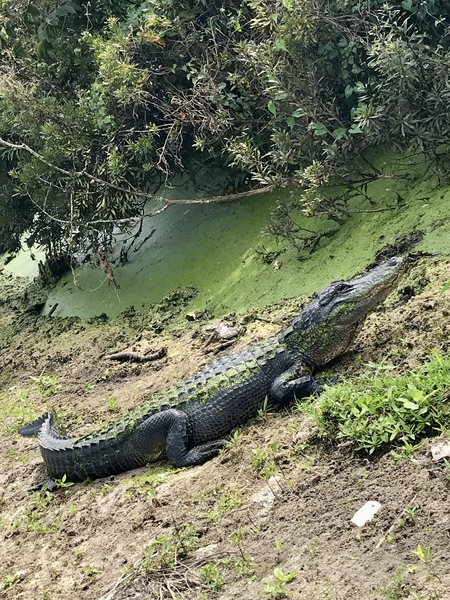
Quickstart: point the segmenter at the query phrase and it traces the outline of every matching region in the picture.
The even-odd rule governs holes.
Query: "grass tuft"
[[[300,410],[309,413],[318,427],[320,437],[351,441],[357,450],[363,450],[372,453],[376,450],[391,444],[398,446],[410,445],[426,436],[440,434],[450,428],[450,405],[448,401],[450,385],[450,356],[443,356],[437,352],[433,352],[428,362],[415,372],[409,375],[389,376],[387,365],[369,366],[373,369],[365,373],[353,381],[345,380],[332,387],[327,387],[318,399],[310,406],[299,405]]]

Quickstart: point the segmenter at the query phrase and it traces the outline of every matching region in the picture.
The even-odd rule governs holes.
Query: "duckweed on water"
[[[428,362],[415,372],[409,375],[389,376],[390,367],[383,365],[371,365],[368,371],[353,381],[345,380],[331,387],[327,387],[318,399],[309,407],[302,405],[299,409],[310,414],[319,428],[319,435],[323,438],[335,438],[339,440],[350,440],[357,450],[364,450],[370,453],[389,444],[401,445],[411,444],[426,436],[440,434],[450,428],[450,404],[448,400],[450,385],[450,355],[442,355],[434,351]]]

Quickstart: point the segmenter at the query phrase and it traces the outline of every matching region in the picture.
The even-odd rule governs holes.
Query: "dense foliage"
[[[410,449],[424,437],[439,434],[448,431],[450,424],[450,407],[448,403],[448,389],[450,381],[450,361],[448,356],[442,356],[436,351],[426,364],[414,373],[406,375],[388,376],[389,367],[385,365],[377,366],[374,372],[367,372],[355,381],[344,381],[325,390],[311,407],[306,408],[319,428],[319,435],[324,438],[330,438],[351,441],[358,450],[364,450],[370,453],[385,447],[389,444],[402,445]]]
[[[406,0],[397,3],[378,0],[194,0],[97,0],[0,0],[0,250],[17,250],[24,232],[28,232],[28,243],[45,246],[48,256],[70,255],[81,247],[101,254],[112,241],[113,226],[141,216],[149,196],[174,173],[186,172],[192,177],[205,165],[228,169],[234,190],[250,177],[255,184],[306,186],[308,193],[299,196],[302,210],[311,216],[321,211],[319,187],[335,169],[368,146],[385,142],[401,148],[415,143],[430,152],[450,136],[450,88],[447,83],[450,63],[449,4],[441,0]]]

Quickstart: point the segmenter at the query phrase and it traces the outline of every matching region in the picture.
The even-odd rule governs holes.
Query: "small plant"
[[[172,568],[178,563],[179,559],[184,558],[198,547],[198,534],[196,528],[190,524],[186,523],[179,526],[177,525],[173,534],[156,538],[147,548],[142,565],[143,572],[148,572],[155,569]]]
[[[0,591],[5,590],[11,586],[20,579],[18,574],[7,574],[0,583]]]
[[[259,448],[255,448],[251,450],[253,455],[252,461],[251,463],[253,468],[258,469],[258,470],[262,468],[268,456],[268,452],[266,450]]]
[[[416,549],[412,551],[423,563],[428,564],[430,560],[431,547],[421,548],[423,547],[419,544]]]
[[[68,475],[64,474],[61,479],[55,479],[55,482],[58,488],[68,488],[73,486],[74,484],[73,482],[67,481],[67,476]]]
[[[104,398],[101,400],[107,403],[108,410],[111,412],[119,412],[120,410],[120,406],[119,408],[118,402],[115,396],[111,396],[107,398]]]
[[[406,507],[403,511],[403,514],[399,521],[399,527],[405,527],[408,525],[414,525],[416,517],[416,513],[417,509],[415,508],[410,508]]]
[[[0,432],[8,435],[16,431],[19,426],[34,420],[39,415],[39,409],[30,402],[25,393],[19,391],[14,394],[6,393],[0,393]]]
[[[252,465],[255,469],[259,471],[259,474],[262,479],[267,480],[277,472],[276,463],[267,450],[257,448],[252,450],[253,456],[252,461]]]
[[[40,391],[43,395],[50,396],[54,395],[58,391],[63,387],[60,385],[58,376],[45,375],[43,370],[38,377],[31,376],[30,378],[33,382],[37,383]]]
[[[84,571],[85,576],[87,580],[88,584],[90,584],[95,581],[96,578],[100,570],[98,567],[92,566],[94,567],[86,567]]]
[[[54,497],[47,489],[43,492],[34,492],[32,498],[31,503],[23,520],[23,525],[26,531],[32,531],[45,534],[54,533],[61,527],[62,521],[61,519],[55,519],[48,515],[48,511],[53,501]],[[18,529],[21,523],[17,518],[12,525],[13,529]]]
[[[237,448],[241,445],[242,441],[242,434],[241,430],[237,429],[232,433],[232,434],[227,444],[228,448]]]
[[[247,556],[240,560],[235,561],[234,566],[235,570],[238,574],[242,576],[249,577],[247,581],[251,582],[254,578],[254,560],[252,556]]]
[[[87,392],[93,390],[95,388],[95,384],[89,383],[91,382],[86,382],[84,385],[84,391]]]
[[[271,411],[271,407],[269,405],[269,401],[267,395],[264,400],[262,405],[258,411],[257,414],[259,418],[263,418],[268,415]]]
[[[407,575],[413,573],[416,568],[399,564],[396,568],[392,578],[392,583],[386,586],[381,586],[378,590],[381,594],[384,600],[399,600],[404,597],[405,588],[405,579]]]
[[[327,387],[309,410],[319,429],[319,434],[323,437],[334,437],[351,440],[358,450],[364,450],[371,454],[377,449],[392,443],[401,444],[411,455],[418,440],[429,433],[442,431],[450,426],[450,408],[446,398],[446,391],[450,385],[450,357],[443,357],[434,351],[427,363],[416,372],[406,376],[388,377],[384,364],[362,375],[355,381],[343,381],[332,387]]]
[[[218,504],[216,508],[208,513],[209,518],[215,522],[219,522],[220,518],[232,512],[240,507],[242,503],[242,499],[239,490],[228,489],[223,491],[219,498]]]
[[[219,569],[212,563],[210,562],[200,568],[200,574],[202,579],[206,586],[212,590],[217,591],[224,585],[224,580],[220,573]]]
[[[244,536],[247,532],[247,528],[243,526],[241,526],[232,534],[231,538],[231,542],[236,545],[240,544],[243,539]]]
[[[281,568],[282,567],[274,567],[274,574],[276,581],[272,583],[267,584],[264,590],[266,594],[271,594],[273,597],[278,598],[286,597],[288,595],[288,591],[285,585],[297,577],[298,573],[297,572],[293,572],[285,574]]]
[[[156,486],[163,481],[167,481],[171,473],[167,468],[159,469],[155,469],[142,475],[137,475],[130,479],[121,480],[123,481],[121,482],[129,488],[125,495],[128,497],[132,497],[137,494],[150,495],[148,496],[154,495]]]

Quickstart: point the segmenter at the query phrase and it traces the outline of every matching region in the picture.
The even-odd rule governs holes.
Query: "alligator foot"
[[[33,492],[38,492],[41,494],[43,494],[48,491],[49,492],[53,492],[57,490],[58,489],[58,485],[54,479],[50,478],[49,478],[31,487],[28,491]]]
[[[176,458],[178,459],[171,460],[172,464],[177,467],[185,467],[204,464],[206,462],[219,454],[220,450],[226,446],[227,442],[226,440],[218,440],[206,443],[197,446],[188,451],[183,456]]]

